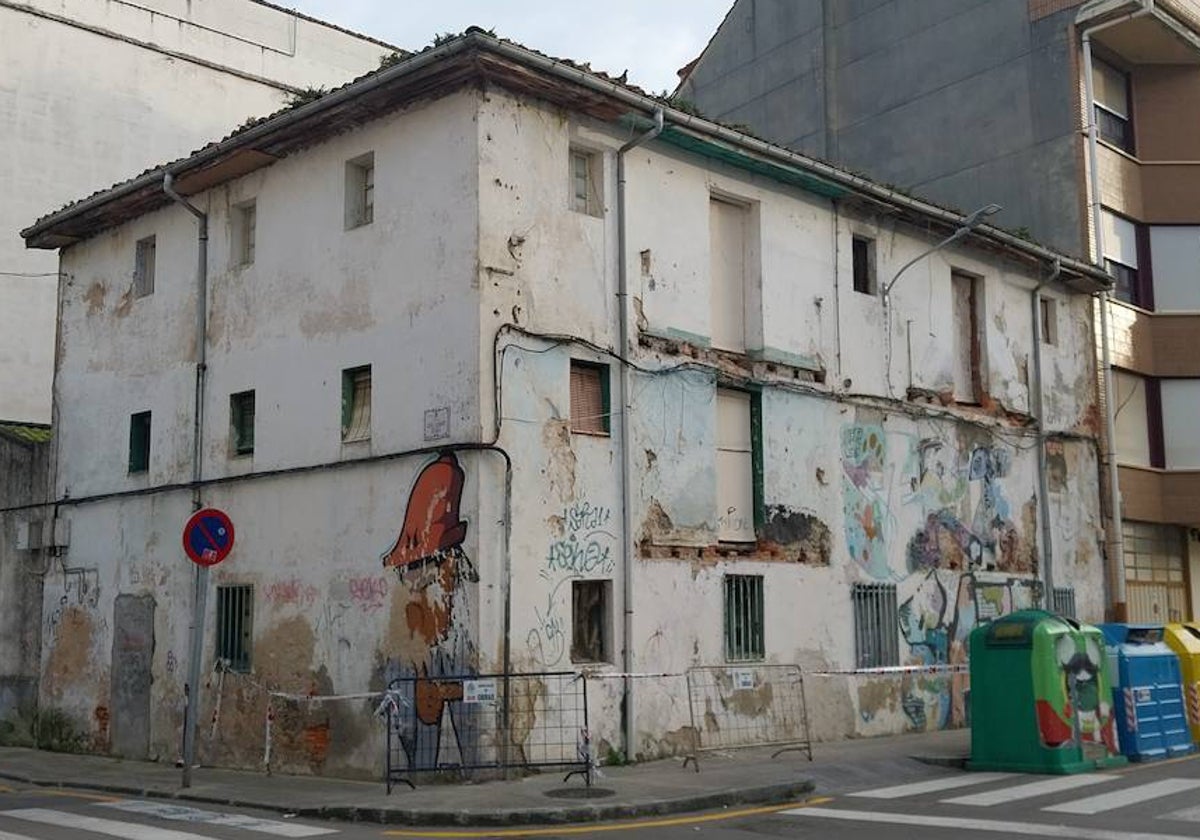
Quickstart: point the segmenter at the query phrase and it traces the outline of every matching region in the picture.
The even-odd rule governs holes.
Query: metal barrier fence
[[[581,774],[589,787],[592,781],[592,761],[588,719],[586,675],[566,671],[518,674],[441,675],[434,677],[404,677],[390,681],[382,706],[387,716],[386,786],[389,793],[396,782],[415,787],[410,776],[424,772],[483,770],[541,767],[568,768],[565,779]]]
[[[812,749],[802,672],[798,666],[747,663],[743,665],[693,667],[686,674],[692,730],[695,734],[693,752],[684,759],[684,768],[690,761],[699,773],[698,752],[756,746],[778,746],[772,757],[791,750],[805,752],[812,761]]]

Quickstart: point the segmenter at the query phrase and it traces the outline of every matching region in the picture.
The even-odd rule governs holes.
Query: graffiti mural
[[[382,555],[383,567],[394,569],[410,596],[405,608],[405,623],[410,634],[419,641],[426,654],[395,663],[392,676],[412,678],[401,691],[401,701],[416,713],[402,715],[399,735],[410,769],[431,769],[446,763],[473,763],[478,744],[478,731],[473,706],[461,703],[461,683],[437,678],[476,673],[478,657],[471,637],[469,584],[479,581],[477,572],[463,548],[469,524],[459,517],[465,475],[454,452],[444,452],[420,471],[410,493],[401,530],[392,547]],[[441,752],[448,739],[458,750],[457,760],[444,758]]]
[[[882,580],[895,578],[888,566],[886,528],[888,517],[888,483],[885,471],[887,460],[887,439],[881,424],[848,424],[841,431],[841,455],[843,470],[843,507],[847,544],[851,556],[873,579]]]

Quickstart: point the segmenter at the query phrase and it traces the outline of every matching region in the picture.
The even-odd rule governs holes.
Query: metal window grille
[[[217,586],[217,636],[216,655],[219,660],[225,660],[231,670],[245,672],[250,671],[253,609],[253,587],[249,585]]]
[[[150,450],[151,426],[151,412],[147,411],[131,415],[130,428],[129,457],[129,472],[134,473],[148,471]]]
[[[1052,602],[1053,611],[1058,614],[1072,619],[1076,618],[1075,591],[1073,587],[1056,587],[1053,588],[1052,597]]]
[[[900,664],[899,652],[897,590],[894,584],[875,583],[853,584],[851,593],[855,635],[856,667],[863,668],[895,666]]]
[[[745,661],[763,659],[765,654],[764,631],[764,600],[763,577],[756,575],[725,575],[724,582],[725,608],[724,615],[725,651],[726,661]]]
[[[363,225],[373,222],[374,194],[374,169],[373,162],[369,165],[363,166],[362,171],[362,200],[361,217]]]
[[[342,438],[344,442],[360,441],[369,439],[371,434],[371,414],[372,380],[370,365],[343,371]]]
[[[156,241],[154,235],[137,241],[135,253],[135,265],[133,291],[135,297],[143,297],[153,293],[155,285]]]
[[[572,361],[570,368],[570,397],[571,431],[593,434],[610,434],[609,414],[608,375],[607,366],[576,361]]]
[[[239,455],[250,454],[254,452],[255,439],[255,391],[247,391],[239,393],[232,394],[230,398],[230,411],[232,446],[235,453]]]

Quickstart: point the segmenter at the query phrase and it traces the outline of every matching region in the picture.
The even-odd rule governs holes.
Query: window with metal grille
[[[899,620],[897,602],[897,590],[895,584],[873,583],[859,583],[853,585],[851,592],[855,636],[856,668],[867,668],[895,666],[900,664],[899,649]]]
[[[218,660],[225,660],[232,671],[249,672],[251,665],[253,602],[253,587],[249,585],[217,586],[217,626],[216,656]]]
[[[156,252],[156,240],[153,235],[136,241],[135,252],[135,262],[133,291],[134,297],[143,297],[154,293],[155,284]]]
[[[151,412],[145,411],[131,415],[129,441],[129,454],[128,471],[133,474],[148,471],[150,451],[151,429]]]
[[[572,147],[570,151],[570,206],[575,211],[597,216],[602,214],[602,206],[599,187],[600,181],[600,156],[594,152]]]
[[[240,266],[250,265],[255,262],[256,240],[256,202],[252,200],[241,204],[236,207],[234,213],[234,266]]]
[[[742,661],[763,659],[765,654],[764,629],[764,600],[763,577],[759,575],[726,575],[724,579],[724,590],[725,606],[724,611],[725,657],[727,661]]]
[[[370,152],[347,162],[345,174],[345,227],[349,229],[373,223],[374,193],[374,154]]]
[[[573,360],[570,364],[570,399],[571,431],[580,433],[606,435],[610,434],[610,402],[608,365],[604,365]]]
[[[611,662],[610,625],[609,619],[611,595],[611,580],[577,580],[572,582],[572,633],[571,662]]]
[[[369,365],[344,370],[342,376],[342,442],[366,441],[371,435],[372,373]]]
[[[855,236],[852,240],[853,288],[856,292],[872,295],[876,294],[875,247],[874,241],[868,238]]]
[[[1055,613],[1072,619],[1076,618],[1075,591],[1073,587],[1059,587],[1057,586],[1053,588],[1052,597],[1052,608]]]
[[[251,390],[230,395],[230,410],[231,448],[236,455],[245,455],[254,453],[255,435],[255,392]]]

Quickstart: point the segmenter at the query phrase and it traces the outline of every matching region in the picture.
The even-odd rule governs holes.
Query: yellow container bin
[[[1165,629],[1165,640],[1168,645],[1179,657],[1184,690],[1188,721],[1192,739],[1195,743],[1200,744],[1200,623],[1182,623],[1168,624]]]

